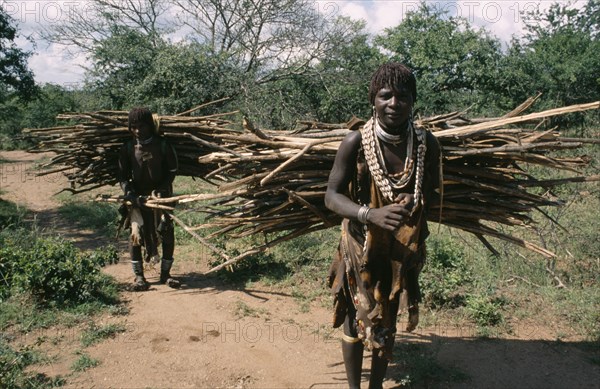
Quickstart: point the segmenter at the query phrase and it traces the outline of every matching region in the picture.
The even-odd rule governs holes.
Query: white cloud
[[[494,1],[482,0],[461,0],[457,1],[437,0],[427,0],[427,4],[432,7],[447,12],[449,16],[459,16],[468,20],[472,25],[484,28],[504,42],[509,42],[513,34],[522,34],[524,25],[521,13],[525,11],[531,11],[539,7],[543,10],[547,9],[553,2],[544,0],[498,0]],[[383,29],[395,26],[400,23],[409,12],[417,10],[420,5],[420,0],[357,0],[337,1],[317,0],[321,7],[325,4],[336,4],[341,14],[366,21],[368,32],[375,34],[380,33]],[[575,0],[574,5],[581,8],[587,0]]]
[[[63,47],[55,44],[47,44],[40,41],[39,34],[42,29],[67,18],[75,10],[84,11],[88,9],[92,0],[64,0],[60,1],[42,0],[38,1],[28,0],[0,0],[2,6],[8,15],[15,21],[21,38],[16,40],[17,45],[24,50],[35,53],[29,58],[29,67],[33,70],[37,83],[53,83],[67,86],[83,82],[84,70],[81,66],[87,64],[83,56],[77,58],[71,58],[64,53]],[[23,38],[25,37],[35,39],[36,45]]]
[[[324,4],[336,4],[338,10],[341,15],[348,16],[355,19],[360,19],[366,21],[366,26],[368,31],[373,34],[379,33],[385,28],[392,27],[400,23],[408,10],[416,9],[418,6],[418,1],[338,1],[332,2],[323,0],[317,2]]]
[[[362,20],[369,22],[369,13],[365,7],[360,5],[355,2],[349,1],[342,2],[336,2],[336,11],[345,16],[349,16],[353,19]]]
[[[471,1],[467,0],[457,2],[457,4],[463,11],[462,16],[466,18],[472,25],[484,28],[504,42],[509,42],[513,35],[520,36],[524,31],[524,21],[523,12],[533,11],[539,6],[542,10],[550,4],[547,2],[521,1]]]
[[[35,75],[36,81],[40,83],[51,83],[66,86],[76,86],[83,82],[86,62],[83,56],[71,58],[64,53],[64,49],[56,45],[51,45],[42,51],[33,55],[30,59],[29,64]]]

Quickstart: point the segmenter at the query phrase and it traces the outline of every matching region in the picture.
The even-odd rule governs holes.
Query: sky
[[[473,25],[484,28],[504,42],[508,42],[513,34],[521,35],[523,25],[521,17],[522,11],[535,9],[538,5],[542,8],[547,8],[553,1],[541,0],[519,1],[513,0],[479,1],[469,0],[459,1],[434,0],[426,2],[431,6],[447,11],[450,16],[460,16],[466,19]],[[338,1],[314,0],[314,8],[326,17],[333,17],[343,15],[365,20],[368,31],[374,34],[382,32],[384,28],[392,27],[400,23],[407,13],[418,8],[420,0],[350,0]],[[33,71],[37,82],[76,86],[82,81],[85,70],[86,60],[83,56],[72,58],[66,54],[63,47],[39,41],[33,46],[22,38],[16,41],[21,48],[35,51],[34,55],[30,58],[29,65]],[[15,20],[22,35],[33,35],[42,28],[65,18],[74,7],[85,8],[90,0],[0,0],[6,12]],[[583,5],[586,0],[575,0],[576,5]]]

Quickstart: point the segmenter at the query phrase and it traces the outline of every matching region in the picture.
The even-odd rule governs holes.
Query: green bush
[[[491,326],[495,326],[501,324],[504,320],[502,312],[502,308],[507,302],[501,298],[494,298],[483,295],[472,295],[467,298],[467,303],[466,308],[471,318],[475,321],[477,325],[484,327]]]
[[[422,289],[423,299],[425,306],[432,309],[438,309],[443,307],[450,308],[454,308],[465,304],[466,297],[465,288],[471,284],[471,273],[467,265],[464,254],[460,246],[454,243],[450,239],[444,238],[430,238],[427,243],[428,252],[427,261],[424,269],[421,274],[420,283]]]
[[[27,293],[34,297],[37,303],[59,307],[67,307],[94,301],[113,302],[117,293],[112,278],[100,272],[101,267],[118,259],[118,254],[114,247],[102,248],[91,254],[81,252],[70,243],[57,238],[43,238],[24,232],[14,231],[10,234],[0,234],[0,276],[2,280],[0,284],[0,298],[4,299],[19,293]]]

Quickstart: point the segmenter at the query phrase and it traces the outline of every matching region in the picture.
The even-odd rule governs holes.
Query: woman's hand
[[[414,197],[412,194],[400,194],[396,199],[396,203],[379,208],[372,208],[367,215],[367,222],[378,226],[389,231],[395,231],[409,219],[413,207]]]

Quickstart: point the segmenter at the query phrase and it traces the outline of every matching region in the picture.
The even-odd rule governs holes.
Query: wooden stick
[[[230,99],[230,97],[226,97],[219,99],[209,102],[202,104],[191,109],[177,114],[174,116],[185,116],[190,114],[194,112],[207,106],[219,103]]]
[[[463,137],[474,135],[490,129],[497,128],[520,122],[570,113],[593,109],[600,109],[600,100],[592,103],[574,105],[566,107],[552,109],[536,113],[499,120],[489,123],[483,123],[456,129],[442,130],[435,133],[436,137],[440,138],[447,137],[452,137],[456,136]]]
[[[169,216],[187,232],[200,242],[202,244],[214,253],[226,261],[230,261],[230,257],[226,253],[214,246],[209,242],[200,236],[177,217],[173,213],[169,213]]]
[[[265,249],[255,248],[243,253],[231,259],[227,260],[227,261],[212,268],[204,274],[210,274],[218,271],[224,268],[230,268],[246,257],[262,252]]]

